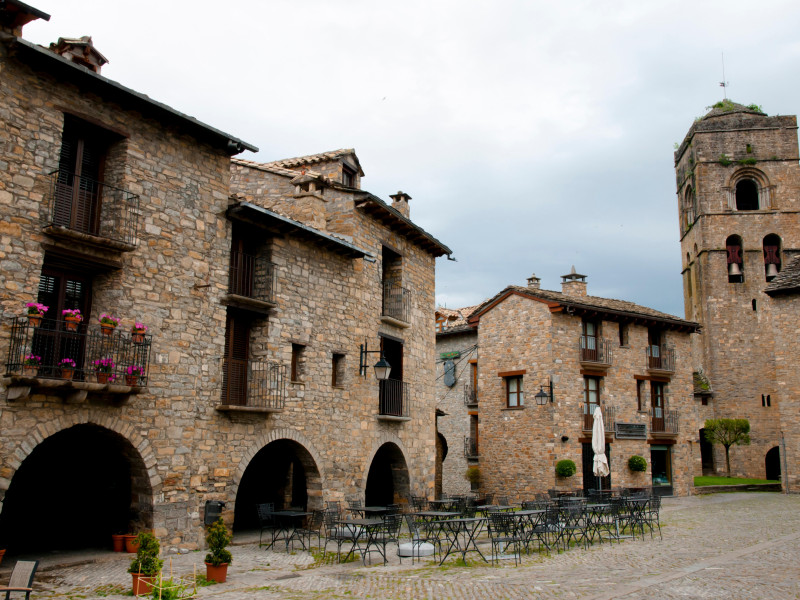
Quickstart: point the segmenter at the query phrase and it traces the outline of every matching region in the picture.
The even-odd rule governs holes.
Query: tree
[[[749,433],[750,427],[748,419],[708,419],[705,423],[705,440],[712,444],[717,443],[724,445],[726,456],[727,477],[731,477],[730,466],[729,450],[732,445],[750,445],[750,439]]]

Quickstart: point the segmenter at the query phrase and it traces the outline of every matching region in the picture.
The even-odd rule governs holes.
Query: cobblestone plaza
[[[800,496],[769,493],[735,493],[665,499],[662,509],[663,539],[629,540],[612,545],[607,543],[557,554],[524,556],[522,565],[514,568],[513,561],[493,567],[471,561],[467,567],[450,558],[442,568],[427,560],[413,565],[406,559],[401,566],[394,555],[386,568],[377,561],[365,568],[360,562],[319,566],[311,554],[300,551],[292,553],[266,551],[250,542],[232,547],[234,557],[227,583],[198,588],[198,598],[233,600],[244,598],[280,598],[303,599],[337,598],[448,599],[490,598],[503,599],[530,598],[716,598],[800,598],[797,582],[800,571]],[[58,566],[66,557],[45,558],[35,583],[36,598],[129,598],[130,577],[126,572],[129,555],[108,553],[73,558],[82,564]],[[171,568],[177,576],[203,571],[201,552],[171,556]],[[1,581],[6,581],[10,565],[4,563]],[[170,567],[170,556],[166,556],[165,573]]]

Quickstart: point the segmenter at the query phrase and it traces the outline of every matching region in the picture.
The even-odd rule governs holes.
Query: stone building
[[[691,335],[698,330],[698,324],[628,302],[587,295],[586,276],[573,272],[562,277],[562,292],[541,289],[539,279],[532,275],[527,287],[510,286],[474,309],[468,318],[477,342],[476,382],[476,424],[480,442],[477,451],[483,490],[521,500],[555,487],[591,489],[652,486],[660,494],[687,495],[700,466],[691,364]],[[599,405],[603,411],[611,475],[599,483],[592,473],[591,433],[594,408]],[[557,460],[572,459],[579,470],[572,480],[559,480],[554,473]],[[437,351],[468,344],[452,342],[457,333],[448,334],[446,329],[437,334]],[[649,464],[645,473],[632,473],[627,465],[631,455],[642,455]],[[472,376],[462,376],[463,384],[469,386]]]
[[[5,217],[0,224],[0,359],[5,364],[0,409],[0,544],[11,552],[107,545],[110,533],[152,528],[168,549],[201,547],[208,500],[225,502],[224,518],[236,528],[252,526],[257,501],[314,508],[354,493],[376,502],[399,500],[410,494],[431,495],[434,488],[435,429],[433,308],[435,258],[451,251],[409,220],[408,194],[398,193],[390,205],[361,189],[362,168],[351,149],[265,164],[231,160],[231,155],[256,148],[100,75],[105,59],[87,38],[63,38],[47,49],[21,39],[23,25],[48,15],[16,0],[0,3],[0,203]],[[389,380],[378,382],[371,367],[382,356],[392,365]],[[98,320],[105,313],[122,319],[109,336],[100,331]],[[25,316],[27,302],[48,305],[43,321]],[[85,319],[73,330],[62,311],[78,309]],[[144,334],[132,330],[137,321],[148,327]]]
[[[800,167],[798,163],[797,121],[795,116],[768,116],[755,105],[747,107],[726,100],[716,104],[707,114],[692,125],[675,155],[686,318],[702,324],[702,334],[695,336],[694,363],[698,376],[705,379],[705,393],[698,394],[699,424],[712,417],[747,418],[751,425],[751,445],[731,448],[732,475],[759,478],[779,478],[781,471],[780,447],[781,432],[797,420],[783,421],[785,400],[791,402],[799,381],[788,374],[787,331],[794,332],[796,320],[788,318],[796,298],[791,294],[765,294],[765,289],[800,250]],[[702,443],[703,471],[725,473],[724,448]]]

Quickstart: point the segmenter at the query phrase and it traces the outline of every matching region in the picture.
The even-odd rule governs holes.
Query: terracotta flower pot
[[[109,381],[110,373],[102,372],[96,372],[96,376],[97,380],[98,383],[105,384]]]
[[[101,333],[106,336],[111,336],[113,333],[116,327],[112,325],[104,324],[99,325],[101,329]]]
[[[139,545],[136,540],[137,535],[127,534],[123,536],[127,553],[136,553]]]
[[[80,321],[75,317],[70,315],[64,316],[65,326],[65,330],[68,331],[73,331],[71,332],[77,331]]]
[[[39,368],[35,366],[23,366],[23,374],[28,377],[37,377]]]
[[[144,341],[144,330],[131,330],[131,339],[134,344],[142,344]]]
[[[43,319],[43,315],[41,314],[29,314],[28,316],[29,324],[34,327],[38,327]]]
[[[139,377],[138,375],[126,375],[125,378],[126,381],[126,385],[133,387],[138,385],[138,381]]]
[[[223,563],[218,566],[214,566],[211,564],[206,562],[207,572],[206,579],[210,581],[215,581],[219,583],[225,583],[227,576],[228,563]]]
[[[61,371],[61,378],[67,380],[72,380],[74,375],[74,369],[70,368],[62,368]]]
[[[112,534],[112,548],[114,552],[123,552],[125,549],[125,536],[121,534]]]
[[[139,573],[132,573],[133,594],[136,596],[143,595],[147,595],[151,593],[155,577],[144,576]]]
[[[2,560],[4,555],[6,551],[5,549],[0,549],[0,563],[2,563]]]

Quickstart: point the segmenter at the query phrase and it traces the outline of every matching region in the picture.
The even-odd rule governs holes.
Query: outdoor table
[[[372,516],[380,516],[388,512],[388,506],[358,506],[356,507],[349,507],[347,510],[364,518],[368,518]]]
[[[436,509],[447,510],[451,508],[454,502],[453,500],[449,499],[439,499],[437,500],[430,500],[428,503],[430,508],[436,510]]]
[[[383,525],[383,519],[377,518],[359,518],[357,519],[348,519],[339,521],[340,525],[346,527],[352,527],[353,531],[353,539],[351,547],[343,562],[347,562],[357,549],[362,553],[362,563],[365,563],[365,555],[369,548],[375,529]],[[362,538],[366,538],[366,542],[362,547],[361,542]]]
[[[480,505],[476,507],[476,510],[486,515],[489,511],[496,512],[504,512],[513,511],[515,507],[510,505],[498,505],[491,504],[487,505]]]
[[[587,530],[591,531],[592,542],[596,532],[602,543],[602,537],[601,530],[604,529],[609,532],[609,536],[613,539],[619,539],[618,521],[613,513],[613,505],[608,503],[598,503],[591,503],[586,505],[587,521]]]
[[[527,551],[532,538],[536,536],[536,527],[540,525],[543,517],[547,513],[546,509],[522,509],[524,510],[515,511],[511,513],[516,522],[518,532],[520,533]]]
[[[463,561],[466,562],[466,556],[467,552],[477,552],[484,562],[488,562],[478,548],[476,542],[476,538],[480,533],[487,519],[484,517],[448,519],[440,522],[441,530],[444,534],[449,544],[447,549],[442,558],[440,567],[451,553],[460,553]]]
[[[283,511],[276,511],[272,513],[275,521],[275,529],[273,530],[272,541],[265,549],[272,548],[277,540],[281,539],[285,540],[287,552],[292,541],[299,540],[304,550],[306,549],[302,537],[296,535],[297,522],[313,513],[301,511],[281,510]]]

